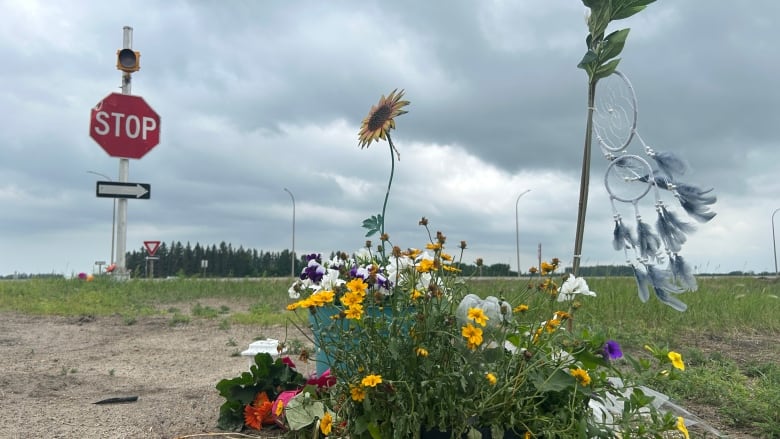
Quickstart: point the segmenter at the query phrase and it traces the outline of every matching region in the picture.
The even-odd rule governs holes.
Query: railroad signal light
[[[137,72],[140,68],[140,52],[125,48],[117,51],[117,63],[116,65],[117,69],[128,73]]]

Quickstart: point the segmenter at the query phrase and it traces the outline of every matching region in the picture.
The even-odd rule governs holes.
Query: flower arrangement
[[[287,291],[292,301],[287,307],[303,326],[309,325],[317,348],[318,373],[307,379],[299,374],[289,359],[272,360],[267,354],[258,354],[250,372],[216,386],[227,400],[221,410],[220,425],[227,428],[278,426],[291,437],[325,436],[350,438],[471,437],[478,432],[483,438],[660,437],[665,431],[676,430],[688,437],[682,418],[660,413],[647,390],[625,377],[616,360],[625,356],[639,376],[660,379],[675,378],[684,367],[680,354],[647,346],[656,361],[634,359],[623,353],[619,343],[587,328],[574,330],[575,314],[596,295],[582,277],[560,275],[558,258],[531,268],[531,281],[486,297],[475,294],[475,285],[462,270],[467,243],[461,240],[452,251],[445,233],[433,232],[426,217],[419,220],[425,239],[418,247],[404,248],[394,244],[383,226],[397,152],[388,131],[396,126],[393,118],[404,113],[403,91],[394,91],[373,107],[363,122],[359,136],[361,148],[384,138],[390,146],[391,172],[382,212],[363,221],[367,238],[379,232],[379,245],[369,240],[356,253],[335,252],[327,259],[321,254],[306,255],[307,264]]]

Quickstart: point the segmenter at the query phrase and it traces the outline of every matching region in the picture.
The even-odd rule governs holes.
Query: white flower
[[[291,300],[292,299],[299,299],[300,297],[300,291],[305,288],[302,281],[300,280],[296,280],[288,290],[288,294]]]
[[[569,277],[559,289],[558,299],[557,297],[558,302],[562,302],[568,300],[572,300],[579,294],[587,296],[596,296],[596,293],[590,290],[584,278],[575,276],[569,273]]]
[[[337,286],[345,284],[347,282],[344,280],[339,278],[339,270],[329,268],[324,275],[320,283],[322,289],[327,290],[334,290]]]

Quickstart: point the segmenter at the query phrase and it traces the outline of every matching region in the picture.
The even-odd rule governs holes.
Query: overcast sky
[[[112,199],[95,197],[96,171],[117,180],[120,160],[109,156],[89,136],[89,111],[109,93],[120,91],[121,73],[115,69],[115,51],[122,47],[122,27],[133,27],[133,48],[141,52],[141,70],[133,75],[132,93],[144,97],[162,118],[160,144],[140,160],[130,160],[130,181],[152,184],[151,199],[128,202],[127,250],[140,250],[145,240],[211,245],[222,242],[271,252],[292,247],[292,201],[285,188],[295,194],[295,251],[300,252],[356,251],[364,243],[362,219],[380,212],[391,167],[385,141],[361,150],[356,139],[361,120],[384,93],[405,88],[409,113],[397,118],[393,139],[400,153],[387,212],[387,229],[394,244],[404,247],[423,247],[427,235],[417,224],[422,215],[448,236],[452,250],[461,239],[469,242],[465,262],[505,263],[516,269],[516,204],[519,209],[520,267],[534,266],[539,243],[545,259],[559,257],[569,266],[572,258],[587,101],[586,74],[575,67],[585,52],[585,7],[576,0],[369,1],[72,1],[2,0],[0,22],[0,274],[90,272],[96,260],[110,260]],[[771,214],[779,206],[780,112],[779,1],[660,0],[639,14],[610,28],[631,27],[619,69],[631,79],[638,99],[637,128],[643,140],[658,151],[674,151],[691,164],[683,181],[715,189],[717,216],[691,236],[681,253],[698,272],[774,271]],[[624,264],[625,255],[612,249],[612,211],[602,178],[608,164],[595,147],[582,264]],[[653,196],[638,203],[645,219],[655,220]],[[629,224],[634,223],[630,205],[619,208]],[[641,145],[635,140],[627,150],[641,155]]]

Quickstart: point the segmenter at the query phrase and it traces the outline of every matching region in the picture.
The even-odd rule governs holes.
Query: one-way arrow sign
[[[138,199],[149,199],[150,195],[151,185],[142,183],[133,183],[106,181],[98,181],[96,187],[96,196],[100,197]]]

